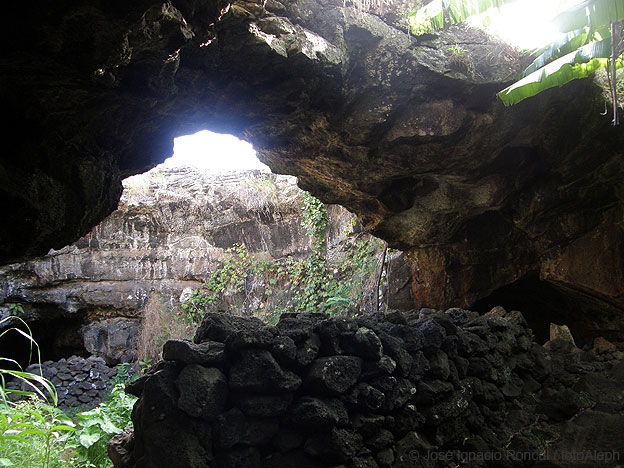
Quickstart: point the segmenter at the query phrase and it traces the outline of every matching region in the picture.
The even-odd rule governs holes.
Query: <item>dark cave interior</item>
[[[1,355],[5,358],[14,360],[23,368],[39,360],[37,354],[37,347],[31,347],[31,342],[24,334],[32,336],[38,347],[42,362],[50,360],[55,361],[75,355],[88,358],[89,354],[84,347],[80,329],[84,323],[83,317],[57,317],[51,320],[43,321],[39,320],[28,322],[28,327],[17,321],[7,322],[8,326],[1,330],[0,333],[5,333],[2,337],[2,348]]]
[[[599,301],[580,291],[547,281],[540,280],[537,274],[528,276],[494,291],[488,296],[474,303],[471,308],[482,313],[489,311],[492,307],[501,306],[508,310],[518,310],[522,312],[534,334],[536,342],[543,344],[549,340],[549,328],[551,322],[560,325],[567,325],[570,329],[577,345],[581,347],[592,344],[594,339],[600,336],[609,340],[622,341],[622,329],[620,325],[623,311],[607,302]]]

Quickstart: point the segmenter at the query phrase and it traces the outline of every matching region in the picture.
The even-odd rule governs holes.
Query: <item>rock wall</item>
[[[190,167],[160,167],[146,174],[127,179],[119,208],[74,244],[25,263],[8,265],[0,269],[0,313],[8,316],[10,303],[21,303],[24,309],[23,317],[31,324],[70,321],[83,325],[54,331],[56,335],[73,335],[73,351],[103,356],[110,364],[133,359],[142,311],[152,295],[156,294],[172,306],[179,306],[183,291],[198,288],[221,263],[226,249],[237,243],[245,243],[250,252],[261,252],[269,259],[306,256],[311,250],[310,240],[300,222],[301,195],[294,178],[256,171],[224,174],[214,174]]]
[[[13,143],[8,155],[0,161],[0,205],[4,218],[0,231],[0,260],[5,263],[44,254],[52,246],[58,249],[82,236],[114,209],[121,194],[120,180],[154,165],[170,155],[174,137],[205,129],[246,137],[275,172],[297,175],[303,187],[328,203],[337,203],[358,214],[369,231],[410,253],[414,295],[421,307],[469,306],[501,287],[529,277],[541,279],[575,302],[590,304],[579,313],[594,316],[597,334],[621,321],[624,289],[622,259],[622,198],[624,130],[611,126],[601,91],[591,80],[576,81],[506,109],[494,95],[516,77],[528,58],[474,30],[461,26],[428,37],[412,38],[407,31],[404,14],[421,6],[422,1],[386,1],[381,9],[371,3],[339,0],[253,1],[198,0],[144,1],[125,4],[89,1],[32,6],[15,2],[2,17],[5,49],[9,50],[0,84],[0,103],[12,118],[4,139]],[[453,51],[459,43],[465,51],[460,61]]]
[[[228,468],[415,467],[439,467],[462,461],[462,466],[527,467],[615,466],[624,456],[624,444],[617,434],[624,428],[623,361],[611,366],[593,361],[586,352],[557,356],[532,343],[532,334],[520,312],[505,313],[500,307],[483,316],[461,309],[450,309],[443,313],[425,309],[413,314],[391,313],[381,321],[366,319],[329,319],[321,314],[283,315],[275,328],[263,325],[260,321],[219,314],[207,314],[192,341],[170,341],[165,344],[162,362],[126,389],[140,398],[133,409],[134,434],[126,434],[112,442],[109,451],[116,468]],[[587,450],[610,455],[606,464],[571,464],[560,455]],[[569,422],[576,414],[584,423]],[[549,465],[539,465],[539,460],[549,460]]]
[[[124,192],[119,208],[76,243],[28,262],[0,267],[0,316],[9,316],[11,304],[20,303],[24,309],[23,317],[32,325],[37,335],[48,335],[40,343],[49,352],[56,350],[50,358],[55,359],[74,353],[86,353],[104,357],[110,365],[131,360],[135,357],[137,335],[144,309],[153,296],[171,307],[177,308],[190,291],[200,286],[222,263],[226,250],[236,244],[245,244],[249,251],[269,261],[291,257],[297,259],[311,254],[311,240],[301,224],[302,196],[294,178],[256,171],[216,175],[189,167],[163,167],[125,180]],[[350,255],[346,230],[352,230],[353,215],[340,206],[329,206],[330,227],[327,237],[328,258],[336,263]],[[411,309],[410,297],[404,286],[402,299],[389,304],[393,308]],[[242,300],[255,292],[246,291],[230,299],[229,307],[243,309]],[[409,271],[394,268],[393,277],[404,285],[409,281]],[[398,265],[403,265],[401,256],[394,261]]]
[[[103,359],[92,356],[86,359],[76,356],[72,356],[55,362],[47,361],[40,364],[33,364],[27,367],[24,371],[43,376],[55,385],[58,398],[58,405],[62,408],[94,408],[101,403],[107,392],[111,390],[113,379],[117,374],[117,369],[108,367]],[[7,388],[21,388],[15,380],[7,383]],[[22,390],[32,390],[21,386]]]

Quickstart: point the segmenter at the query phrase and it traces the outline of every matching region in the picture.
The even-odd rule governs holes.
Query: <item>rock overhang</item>
[[[398,10],[364,12],[338,1],[300,2],[256,1],[141,2],[129,5],[83,2],[80,6],[60,5],[52,11],[17,11],[5,18],[11,51],[5,60],[1,101],[14,118],[7,130],[14,143],[10,156],[3,158],[2,205],[6,216],[0,243],[4,262],[40,254],[76,239],[114,209],[121,192],[120,178],[146,169],[170,155],[173,137],[204,128],[236,134],[252,141],[261,159],[277,172],[298,175],[301,186],[328,202],[341,204],[360,215],[366,227],[395,246],[412,252],[415,297],[421,306],[469,305],[498,287],[543,270],[544,279],[560,281],[618,303],[623,286],[618,275],[579,274],[578,264],[566,260],[591,243],[578,241],[610,229],[622,232],[621,130],[609,127],[600,90],[588,81],[574,82],[507,109],[494,96],[521,68],[523,58],[479,32],[461,27],[425,39],[410,37],[398,13],[408,3],[394,2]],[[621,236],[604,234],[600,249],[619,250]]]

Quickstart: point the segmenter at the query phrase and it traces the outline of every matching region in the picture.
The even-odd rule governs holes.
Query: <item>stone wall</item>
[[[425,309],[413,314],[392,313],[379,321],[371,319],[330,319],[320,314],[300,315],[285,314],[274,328],[255,320],[207,313],[193,341],[170,341],[165,344],[162,361],[147,374],[128,386],[127,390],[140,397],[133,411],[134,434],[125,434],[112,442],[108,449],[116,468],[222,468],[423,467],[448,466],[452,462],[466,462],[460,466],[529,467],[537,460],[526,454],[543,454],[550,450],[605,450],[624,458],[624,443],[614,435],[624,429],[621,379],[624,375],[624,365],[613,366],[608,374],[605,365],[580,352],[557,357],[532,342],[532,335],[521,314],[498,308],[483,316],[459,308],[442,312]],[[569,425],[569,420],[577,415],[586,419],[584,425]],[[560,467],[578,466],[557,463],[539,466]],[[467,463],[467,456],[486,458]]]
[[[62,408],[80,407],[89,408],[94,408],[100,403],[111,386],[113,377],[117,376],[117,369],[108,367],[103,359],[93,356],[86,358],[72,356],[66,359],[62,359],[56,362],[46,361],[40,364],[33,364],[27,367],[24,371],[43,376],[55,385],[58,397],[58,405]],[[7,383],[7,388],[18,388],[17,381]]]

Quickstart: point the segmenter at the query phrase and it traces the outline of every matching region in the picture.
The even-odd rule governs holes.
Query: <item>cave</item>
[[[279,395],[261,395],[280,405],[305,378],[307,356],[318,365],[329,358],[346,367],[362,395],[322,387],[328,382],[307,383],[316,397],[344,397],[338,405],[371,405],[384,393],[381,419],[349,421],[342,410],[332,413],[331,429],[343,435],[345,453],[331,453],[326,466],[377,466],[371,455],[348,452],[364,437],[356,432],[384,428],[408,454],[411,447],[480,447],[504,443],[495,436],[499,428],[525,427],[529,433],[509,432],[508,446],[521,450],[539,443],[528,422],[535,414],[546,415],[548,430],[566,435],[555,442],[568,450],[585,433],[622,454],[622,401],[601,399],[594,382],[605,383],[610,399],[623,377],[613,342],[595,363],[585,351],[556,358],[531,341],[515,309],[525,314],[540,344],[546,340],[546,322],[568,324],[579,345],[587,348],[599,338],[621,343],[624,303],[624,130],[616,125],[602,89],[591,77],[555,87],[508,109],[495,94],[513,82],[531,59],[478,30],[461,25],[415,39],[405,19],[420,1],[379,2],[388,8],[372,8],[372,2],[247,0],[87,1],[10,3],[1,18],[6,53],[0,82],[0,103],[10,119],[1,131],[11,146],[0,161],[0,264],[28,261],[85,237],[119,205],[123,179],[154,167],[171,154],[173,138],[205,129],[235,135],[252,143],[262,161],[276,173],[298,176],[299,186],[329,204],[340,204],[359,216],[365,230],[406,252],[410,275],[415,317],[397,312],[383,324],[330,321],[320,347],[314,324],[294,327],[285,316],[283,341],[302,352],[293,362],[272,340],[280,334],[251,322],[249,334],[213,321],[234,336],[226,347],[226,336],[207,329],[208,342],[177,344],[164,364],[133,387],[148,403],[137,405],[137,439],[127,439],[115,467],[173,466],[185,456],[189,466],[206,467],[212,454],[206,434],[216,431],[221,466],[319,466],[304,461],[330,450],[322,430],[298,438],[296,454],[258,461],[268,454],[262,425],[250,433],[240,421],[260,416],[254,412],[263,383]],[[191,389],[178,404],[180,382],[196,378],[220,396],[231,364],[244,377],[246,365],[257,374],[259,382],[235,382],[233,406],[222,414],[197,414]],[[470,306],[484,312],[496,304],[509,310],[507,318],[470,315]],[[253,439],[243,448],[227,439],[227,428],[242,428],[235,436]],[[345,358],[342,345],[374,362],[362,373],[362,360]],[[414,394],[431,412],[417,415],[407,402]],[[145,407],[162,405],[169,412],[164,425]],[[221,367],[219,372],[197,369],[196,358]],[[445,335],[450,330],[465,337],[464,349]],[[459,374],[482,382],[466,391]],[[391,357],[379,365],[381,340]],[[179,431],[188,438],[168,453]],[[224,359],[225,347],[236,350],[251,347]],[[458,425],[437,424],[440,413]],[[145,262],[150,275],[163,264]],[[598,404],[587,409],[585,395],[590,394]],[[513,350],[501,337],[511,330]],[[485,417],[494,430],[481,434]],[[140,301],[135,288],[123,297]],[[458,43],[467,61],[458,64]],[[454,373],[447,356],[458,357]],[[52,340],[50,353],[63,348]],[[424,443],[414,428],[427,432]]]
[[[356,2],[177,1],[165,3],[106,4],[96,1],[36,11],[15,4],[3,20],[8,56],[0,100],[12,117],[4,131],[14,144],[1,162],[0,204],[5,220],[0,230],[0,262],[7,263],[27,259],[62,247],[85,235],[118,205],[122,179],[155,166],[171,154],[174,137],[206,129],[243,138],[255,147],[259,158],[276,173],[297,175],[300,186],[325,202],[340,204],[359,216],[365,229],[409,254],[416,307],[466,307],[501,287],[551,264],[548,281],[563,283],[621,307],[624,285],[621,265],[613,260],[624,246],[621,221],[624,132],[610,124],[602,89],[591,80],[576,80],[507,109],[496,96],[524,67],[526,58],[478,30],[459,26],[419,39],[412,37],[404,17],[415,5],[398,1],[383,10],[358,11]],[[498,219],[489,247],[487,229],[462,229],[489,211]],[[453,47],[461,43],[474,66],[467,70],[454,68]],[[597,267],[580,269],[575,262],[599,258]]]
[[[8,329],[14,327],[26,334],[31,335],[38,346],[38,350],[42,361],[55,361],[72,356],[88,357],[90,353],[85,349],[80,330],[85,322],[82,316],[64,317],[57,314],[54,318],[49,318],[51,314],[48,310],[46,315],[42,318],[27,322],[27,327],[17,321],[7,322],[5,328],[0,333],[7,331],[2,337],[2,357],[15,360],[23,369],[34,362],[38,362],[37,347],[31,348],[30,340],[17,331]]]
[[[486,297],[475,302],[471,307],[475,310],[484,313],[497,306],[501,306],[508,310],[518,310],[522,312],[534,334],[537,342],[543,344],[550,339],[550,324],[568,325],[578,347],[591,347],[596,338],[601,337],[617,342],[622,341],[621,309],[606,302],[596,300],[582,291],[540,279],[538,275],[529,276],[497,289]]]

